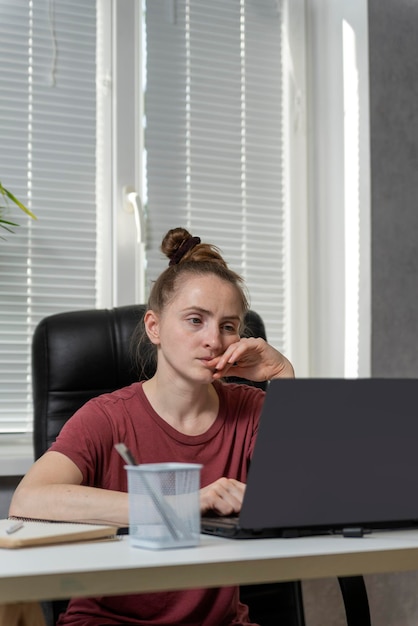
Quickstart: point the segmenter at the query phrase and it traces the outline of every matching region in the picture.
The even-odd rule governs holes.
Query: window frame
[[[331,3],[322,3],[315,0],[307,0],[308,92],[308,125],[309,129],[308,161],[309,213],[310,359],[309,373],[313,377],[369,377],[371,370],[371,321],[370,214],[371,210],[370,187],[368,39],[368,7],[362,0],[336,0]],[[351,242],[347,227],[347,206],[345,194],[348,185],[346,145],[344,122],[344,52],[343,23],[350,24],[356,39],[357,49],[359,134],[358,139],[358,239]],[[355,299],[355,311],[357,326],[356,336],[349,337],[347,314],[351,299]],[[350,262],[358,266],[357,283],[353,291],[349,281]],[[347,343],[356,342],[357,358],[347,365]],[[350,247],[357,252],[353,258]]]

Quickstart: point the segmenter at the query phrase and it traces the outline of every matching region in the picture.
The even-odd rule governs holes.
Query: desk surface
[[[127,536],[112,542],[93,542],[12,550],[0,549],[0,603],[65,598],[72,596],[105,595],[173,589],[296,580],[418,569],[418,530],[375,533],[362,538],[346,538],[333,536],[287,539],[230,540],[201,535],[201,544],[195,548],[155,551],[131,547]]]

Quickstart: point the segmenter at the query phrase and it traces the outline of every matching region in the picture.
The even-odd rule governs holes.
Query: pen
[[[23,527],[23,521],[20,520],[12,524],[7,528],[6,529],[6,533],[8,534],[12,534],[14,533]]]

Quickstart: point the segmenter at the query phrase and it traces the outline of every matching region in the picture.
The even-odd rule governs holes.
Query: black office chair
[[[42,320],[35,330],[32,347],[32,363],[34,414],[34,437],[35,457],[39,458],[53,442],[64,424],[76,410],[91,398],[130,384],[136,380],[149,378],[154,373],[147,351],[141,358],[138,371],[132,351],[132,337],[145,312],[144,305],[132,305],[110,309],[74,311],[52,315]],[[242,601],[249,605],[252,620],[264,626],[272,626],[279,623],[284,626],[305,626],[301,586],[299,581],[257,585],[249,585],[240,587]],[[259,315],[253,311],[249,311],[246,317],[245,335],[266,338],[265,326]],[[60,612],[65,609],[67,601],[56,601],[42,604],[49,624],[54,625]],[[267,383],[250,383],[265,389]],[[231,377],[230,381],[249,382]]]
[[[53,442],[64,424],[76,410],[91,398],[152,376],[153,370],[146,351],[141,357],[138,371],[132,351],[132,337],[142,319],[145,309],[145,305],[132,305],[108,309],[76,311],[52,315],[42,320],[35,330],[32,347],[32,367],[34,410],[34,439],[35,457],[39,458]],[[305,626],[301,583],[292,581],[259,585],[247,585],[240,588],[242,601],[249,605],[251,619],[263,626]],[[339,578],[340,586],[345,606],[348,626],[370,626],[370,619],[367,594],[362,576]],[[246,335],[266,338],[265,326],[257,312],[251,311],[246,316]],[[48,624],[54,626],[59,613],[66,608],[67,601],[54,601],[43,605]],[[251,383],[265,389],[267,383]],[[250,382],[231,378],[235,381]]]

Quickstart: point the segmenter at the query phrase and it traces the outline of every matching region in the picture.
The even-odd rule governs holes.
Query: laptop
[[[288,537],[317,534],[340,533],[346,536],[360,536],[372,530],[416,527],[418,519],[418,380],[410,379],[279,379],[269,382],[240,515],[233,518],[203,516],[201,527],[203,533],[233,538]]]

